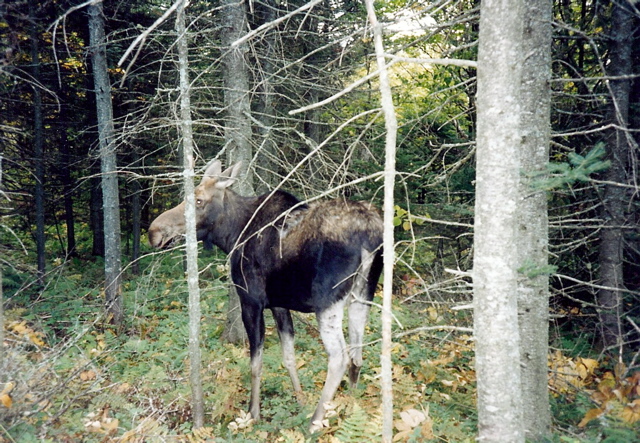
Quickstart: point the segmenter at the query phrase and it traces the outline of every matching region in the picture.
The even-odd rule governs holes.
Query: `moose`
[[[297,372],[294,350],[294,329],[290,310],[316,314],[321,339],[328,355],[328,370],[320,399],[311,419],[310,430],[316,430],[325,413],[324,404],[332,400],[347,370],[351,387],[356,385],[362,364],[362,342],[370,306],[382,268],[381,248],[383,224],[379,213],[370,204],[340,199],[305,204],[285,191],[279,190],[256,197],[241,196],[230,189],[239,174],[241,163],[236,164],[223,171],[221,161],[215,160],[206,169],[201,182],[195,189],[197,237],[206,245],[215,245],[228,254],[231,278],[240,298],[243,324],[248,337],[250,350],[251,384],[249,411],[255,420],[260,419],[260,389],[263,347],[265,334],[264,309],[272,310],[281,343],[284,367],[288,370],[296,397],[302,403],[302,391]],[[185,234],[184,201],[177,206],[159,215],[151,224],[148,231],[149,242],[153,247],[165,248]],[[345,307],[348,311],[349,347],[345,341],[342,325]]]

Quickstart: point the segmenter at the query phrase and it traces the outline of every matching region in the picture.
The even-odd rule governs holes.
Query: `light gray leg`
[[[353,283],[348,311],[349,323],[349,339],[350,343],[349,350],[349,377],[350,385],[353,389],[357,384],[358,379],[363,360],[362,355],[362,346],[365,328],[367,321],[370,308],[369,301],[366,293],[368,285],[367,280],[373,261],[375,254],[370,252],[363,248],[361,254],[362,262]]]
[[[295,396],[300,404],[304,404],[304,397],[298,375],[294,347],[294,331],[292,318],[289,310],[281,308],[271,308],[276,321],[278,333],[281,343],[283,358],[283,364],[287,370],[292,381]]]
[[[322,340],[328,355],[328,366],[326,380],[320,398],[319,402],[311,420],[311,428],[314,429],[313,423],[318,420],[322,420],[325,411],[324,404],[332,400],[339,385],[346,371],[348,358],[346,354],[346,345],[342,328],[342,322],[344,314],[344,307],[346,298],[337,302],[327,309],[316,314]]]
[[[349,379],[351,388],[355,388],[357,384],[361,367],[363,363],[362,350],[362,346],[365,328],[370,308],[369,304],[363,303],[354,298],[352,299],[348,309],[349,323],[349,338],[350,342],[349,349]]]
[[[261,346],[251,357],[250,363],[251,369],[251,385],[250,408],[250,412],[253,419],[257,421],[260,420],[260,390],[262,366],[262,356],[263,350]]]

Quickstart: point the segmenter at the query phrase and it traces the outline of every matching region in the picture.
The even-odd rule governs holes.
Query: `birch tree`
[[[384,195],[384,224],[383,247],[384,262],[383,267],[383,302],[381,318],[382,324],[381,375],[383,426],[382,442],[389,443],[393,440],[393,397],[391,352],[392,342],[391,336],[392,328],[392,294],[393,270],[395,257],[394,250],[394,234],[393,234],[395,168],[397,123],[386,63],[382,35],[382,28],[376,17],[373,0],[366,0],[367,15],[373,31],[376,58],[379,71],[381,105],[385,120],[386,137],[385,142]]]
[[[186,251],[187,274],[189,297],[189,345],[190,367],[190,380],[192,396],[192,409],[194,428],[201,428],[204,424],[204,409],[202,385],[200,375],[201,365],[200,342],[200,323],[201,319],[198,265],[198,242],[196,234],[196,213],[194,187],[194,149],[190,97],[190,86],[188,70],[188,42],[185,21],[185,12],[186,0],[182,0],[177,9],[176,23],[178,56],[180,103],[180,128],[182,135],[182,143],[184,178],[185,209]]]
[[[518,315],[519,319],[521,372],[522,376],[523,422],[526,438],[539,441],[550,433],[551,420],[548,391],[549,295],[548,234],[547,193],[540,189],[536,189],[531,185],[534,178],[539,179],[547,167],[549,155],[551,96],[550,92],[552,20],[552,0],[530,0],[528,4],[528,12],[524,20],[524,34],[522,40],[522,53],[526,55],[526,69],[522,71],[521,92],[521,145],[519,151],[521,178],[517,203],[518,228],[516,241],[519,267],[518,282]]]
[[[474,325],[478,402],[478,437],[480,441],[515,442],[523,441],[519,338],[517,308],[517,215],[518,201],[520,129],[522,106],[520,102],[520,86],[522,66],[523,6],[521,1],[488,0],[481,3],[478,57],[476,188],[473,277],[474,297]]]
[[[104,25],[103,5],[102,1],[97,1],[88,6],[89,18],[90,46],[96,103],[101,166],[101,175],[103,202],[105,253],[105,289],[106,307],[113,323],[119,326],[123,319],[123,311],[121,293],[121,248],[120,209],[117,170],[116,148],[114,141],[114,128],[111,92],[106,55],[106,43]]]

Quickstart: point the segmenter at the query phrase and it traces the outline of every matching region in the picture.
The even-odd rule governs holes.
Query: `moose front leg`
[[[257,422],[260,418],[260,391],[262,367],[264,337],[265,333],[264,315],[262,309],[251,305],[242,303],[242,317],[249,341],[250,349],[251,383],[251,389],[249,411],[253,419]]]

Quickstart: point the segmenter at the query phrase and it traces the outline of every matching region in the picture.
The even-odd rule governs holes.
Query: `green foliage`
[[[380,419],[372,417],[355,402],[346,418],[342,423],[335,436],[341,443],[355,443],[378,440],[381,434],[381,424]]]
[[[548,167],[549,177],[543,180],[534,181],[534,187],[547,190],[556,189],[565,186],[574,184],[576,182],[585,182],[590,180],[592,174],[608,169],[610,166],[610,161],[604,161],[603,159],[606,153],[603,143],[599,143],[584,156],[573,152],[567,154],[569,162],[549,162]]]
[[[540,276],[549,276],[553,274],[557,271],[557,266],[552,265],[542,266],[542,267],[537,265],[531,261],[525,261],[522,267],[518,268],[518,272],[524,275],[529,278],[534,278]]]

